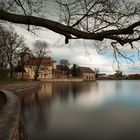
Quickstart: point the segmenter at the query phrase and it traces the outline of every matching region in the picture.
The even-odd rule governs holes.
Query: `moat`
[[[140,138],[140,132],[139,134],[140,126],[139,120],[140,118],[140,81],[122,81],[120,80],[116,81],[110,80],[108,81],[82,82],[60,82],[44,83],[38,90],[22,95],[21,93],[21,114],[23,118],[23,121],[28,133],[30,140],[107,140],[130,139],[135,140]]]

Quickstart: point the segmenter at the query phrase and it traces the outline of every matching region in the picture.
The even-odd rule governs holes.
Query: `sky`
[[[49,50],[52,52],[48,55],[50,56],[59,63],[60,60],[63,59],[67,59],[70,63],[71,64],[76,64],[80,66],[84,66],[89,67],[93,69],[98,68],[100,73],[102,73],[113,74],[118,67],[117,68],[117,63],[114,63],[114,57],[111,52],[107,51],[107,52],[103,54],[99,54],[96,49],[96,44],[95,42],[80,40],[72,40],[68,45],[64,43],[64,37],[49,30],[45,29],[37,31],[36,30],[36,35],[32,34],[32,33],[27,31],[26,29],[21,27],[22,26],[13,25],[15,28],[18,34],[23,35],[25,39],[25,41],[28,47],[32,48],[32,43],[36,40],[42,40],[48,42],[49,48]],[[120,59],[121,64],[120,67],[124,74],[133,73],[140,73],[140,60],[138,59],[138,55],[136,51],[133,51],[133,53],[132,57],[135,62],[133,64],[132,62],[128,64],[122,59]],[[132,51],[129,47],[127,50],[127,51],[131,56]],[[104,46],[106,44],[102,44],[104,48]]]
[[[49,30],[45,29],[37,30],[35,35],[20,26],[13,24],[18,34],[22,35],[25,37],[25,41],[28,47],[32,48],[32,43],[36,40],[43,40],[47,42],[48,42],[51,53],[49,54],[52,58],[58,62],[62,59],[66,59],[71,63],[69,64],[74,64],[74,63],[80,66],[85,66],[90,67],[93,69],[98,68],[100,72],[100,73],[104,73],[111,74],[115,72],[118,68],[118,67],[117,63],[114,63],[114,58],[113,54],[108,47],[108,43],[106,43],[84,40],[71,40],[69,44],[65,44],[65,39],[64,37]],[[133,51],[130,47],[126,47],[125,51],[134,61],[134,63],[127,62],[123,59],[121,58],[119,59],[121,63],[120,67],[124,74],[133,73],[140,73],[140,59],[138,59],[138,55],[137,51],[133,49]],[[55,20],[57,20],[56,15],[51,13],[51,10],[56,8],[52,5],[47,9],[50,16],[46,17]],[[99,54],[97,50],[97,43],[101,48],[105,48],[106,52],[103,54]],[[137,42],[137,46],[140,46],[140,42],[139,45]]]

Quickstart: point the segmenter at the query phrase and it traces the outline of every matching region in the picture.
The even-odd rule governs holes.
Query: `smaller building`
[[[91,68],[87,67],[79,67],[80,75],[81,78],[82,76],[83,80],[88,81],[92,81],[96,79],[96,74]]]
[[[138,80],[140,79],[140,74],[136,73],[137,74],[129,74],[127,78],[127,79]]]
[[[108,76],[104,73],[98,73],[98,74],[97,78],[102,79],[107,77]]]
[[[68,66],[67,65],[63,65],[57,64],[53,70],[53,77],[56,78],[68,78],[69,77],[69,73],[70,71]]]

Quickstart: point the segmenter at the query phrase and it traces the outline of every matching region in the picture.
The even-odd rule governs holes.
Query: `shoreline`
[[[0,83],[0,90],[8,90],[14,92],[19,90],[19,91],[31,89],[41,86],[42,82],[40,81],[23,81],[21,82],[14,82],[8,83],[10,82],[4,83]]]
[[[45,83],[43,82],[81,82],[85,81],[81,78],[59,78],[57,79],[54,78],[50,79],[44,79],[46,80],[42,79],[41,82]]]
[[[3,130],[4,130],[4,131],[0,137],[1,140],[1,136],[3,140],[7,134],[7,138],[11,140],[18,140],[19,138],[19,137],[24,140],[29,140],[28,136],[28,132],[26,131],[26,127],[24,127],[24,122],[22,120],[21,115],[20,117],[20,101],[18,97],[18,93],[24,93],[24,91],[28,91],[34,89],[35,89],[41,86],[42,82],[40,81],[19,81],[21,82],[4,83],[0,84],[0,91],[2,92],[6,92],[5,96],[9,99],[7,101],[0,109],[1,114],[0,117],[1,126],[3,122],[3,128],[0,132]],[[13,119],[11,122],[10,119],[10,118],[14,118],[14,124],[12,124],[10,127],[8,124],[11,123],[9,124],[13,123]],[[16,111],[15,112],[17,113],[13,113],[8,115],[5,114]],[[10,130],[5,134],[4,135],[5,130],[8,130],[6,129]],[[12,106],[15,106],[15,102],[19,102],[19,103],[16,103],[16,108]],[[4,127],[6,121],[7,122],[9,123]],[[7,118],[8,120],[8,121],[4,119]],[[12,95],[11,93],[12,91]],[[10,107],[9,105],[10,103]],[[6,113],[4,112],[8,112]],[[9,133],[9,137],[8,135]]]

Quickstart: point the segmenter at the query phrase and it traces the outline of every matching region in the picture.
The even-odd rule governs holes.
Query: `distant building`
[[[57,66],[56,64],[53,70],[53,77],[56,78],[68,78],[69,76],[69,74],[70,70],[68,66],[66,65],[57,64]]]
[[[104,73],[98,73],[98,77],[97,78],[99,79],[103,79],[107,77],[108,76]]]
[[[43,61],[41,63],[41,65],[39,69],[39,77],[37,78],[42,79],[51,79],[52,77],[52,71],[53,63],[51,59],[51,58],[48,57],[40,58],[31,57],[25,65],[26,74],[29,79],[33,79],[34,78],[36,66],[39,61]],[[40,60],[41,59],[43,60]]]
[[[42,79],[48,79],[52,78],[52,76],[53,62],[50,57],[37,58],[33,56],[33,55],[29,53],[24,52],[20,54],[20,57],[19,64],[17,64],[25,69],[24,78],[29,79],[34,79],[35,72],[37,64],[38,63],[42,62],[41,63],[41,65],[39,69],[39,77],[37,78]]]
[[[83,80],[88,81],[92,81],[96,79],[96,74],[91,68],[87,67],[79,67],[80,75],[81,78],[82,76]]]
[[[136,73],[137,74],[129,74],[127,78],[130,79],[135,80],[139,80],[140,78],[140,74]]]

